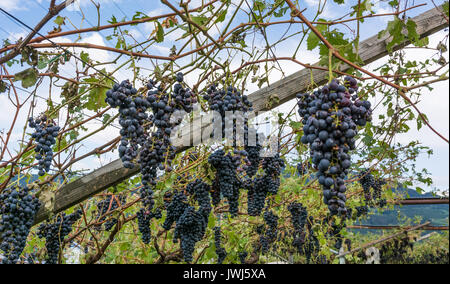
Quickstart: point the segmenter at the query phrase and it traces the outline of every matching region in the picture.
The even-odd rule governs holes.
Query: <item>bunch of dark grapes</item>
[[[126,201],[126,195],[122,195],[118,197],[114,195],[108,195],[105,199],[97,203],[97,209],[98,207],[97,213],[99,219],[98,222],[102,222],[107,218],[104,215],[116,209],[120,206],[124,205]],[[111,218],[111,219],[106,222],[105,221],[104,227],[106,231],[110,231],[114,226],[117,222],[117,218]],[[98,226],[97,229],[100,229],[101,226]]]
[[[238,212],[239,198],[239,190],[241,186],[240,180],[237,177],[236,171],[237,167],[237,161],[236,156],[232,156],[231,154],[225,154],[224,150],[220,149],[211,154],[208,158],[208,162],[216,169],[216,178],[212,186],[211,191],[212,189],[213,204],[217,204],[220,199],[220,195],[227,199],[229,206],[229,211],[232,216],[236,216]]]
[[[364,170],[359,173],[358,178],[359,176],[359,182],[363,189],[365,199],[367,204],[372,206],[376,205],[381,208],[387,204],[385,199],[381,199],[382,190],[382,186],[387,183],[384,179],[376,178],[367,170]]]
[[[167,215],[163,227],[165,230],[169,230],[175,222],[174,242],[178,242],[180,239],[180,246],[183,253],[184,260],[187,262],[192,262],[192,256],[196,243],[204,237],[209,218],[210,213],[212,209],[210,195],[210,186],[202,181],[201,179],[197,179],[187,185],[186,192],[198,203],[198,210],[193,206],[189,206],[187,196],[181,191],[172,195],[170,202],[165,200],[167,212]]]
[[[309,162],[304,162],[302,163],[298,163],[297,166],[297,174],[301,177],[307,174],[311,165],[310,164]]]
[[[58,215],[52,223],[44,223],[39,226],[37,234],[39,238],[45,238],[46,240],[47,257],[46,264],[56,264],[58,261],[59,254],[61,246],[64,242],[65,237],[69,235],[72,231],[72,225],[76,222],[81,218],[82,214],[82,210],[78,210],[73,213],[68,215],[64,214]]]
[[[275,195],[277,194],[280,184],[280,178],[281,172],[285,165],[284,161],[279,156],[279,154],[277,154],[273,157],[265,157],[262,161],[262,168],[263,168],[266,179],[265,180],[267,183],[267,189],[268,193]]]
[[[260,152],[262,147],[259,145],[255,146],[245,146],[246,148],[246,152],[248,153],[248,157],[247,158],[249,162],[246,168],[246,172],[248,177],[253,177],[257,172],[259,167],[260,159]]]
[[[247,211],[250,216],[259,216],[264,208],[265,204],[266,197],[270,194],[277,194],[280,184],[280,178],[281,172],[285,165],[283,160],[279,156],[277,153],[274,157],[266,157],[262,159],[262,166],[263,172],[261,176],[256,176],[252,179],[248,178],[243,181],[242,184],[243,187],[248,190],[247,195]]]
[[[367,170],[364,170],[360,172],[358,176],[359,180],[359,184],[360,183],[363,189],[364,196],[366,201],[369,202],[372,200],[372,194],[371,189],[375,182],[375,180],[372,174]]]
[[[291,222],[293,226],[293,240],[292,244],[297,250],[300,254],[305,255],[307,263],[310,263],[313,255],[317,255],[319,251],[320,246],[317,238],[312,228],[313,222],[313,217],[308,215],[307,209],[300,203],[292,203],[288,205],[288,210],[291,215]]]
[[[112,89],[107,91],[105,100],[112,108],[119,108],[120,117],[119,122],[122,128],[120,131],[121,137],[121,142],[118,149],[119,151],[119,155],[125,168],[133,168],[134,166],[133,160],[137,157],[139,150],[139,146],[142,146],[145,141],[145,133],[144,124],[148,117],[146,110],[150,107],[150,103],[140,95],[137,95],[138,91],[133,87],[129,80],[125,80],[119,84],[115,84]]]
[[[246,264],[246,259],[248,255],[248,252],[246,251],[241,251],[243,252],[239,252],[238,256],[241,263],[242,264]]]
[[[58,135],[60,127],[48,121],[46,116],[44,115],[35,120],[31,117],[28,119],[29,125],[32,128],[36,131],[30,136],[37,142],[35,149],[36,154],[36,158],[39,164],[39,173],[38,171],[39,176],[43,176],[47,172],[49,172],[53,156],[53,152],[52,147],[56,142],[56,138]]]
[[[312,228],[313,221],[313,217],[309,215],[309,219],[307,223],[307,232],[308,230],[307,240],[304,249],[304,253],[306,257],[307,263],[310,263],[313,255],[317,255],[319,253],[320,247],[319,241]],[[319,261],[321,261],[321,263],[326,263],[326,258],[324,259],[319,258]]]
[[[373,197],[375,199],[376,203],[377,206],[381,208],[385,207],[387,203],[386,199],[382,199],[381,197],[382,191],[382,186],[387,183],[386,182],[384,179],[375,179],[375,184],[374,182],[373,188],[374,192]]]
[[[328,232],[328,235],[330,239],[334,239],[335,241],[334,248],[338,251],[340,250],[343,244],[343,238],[342,231],[345,224],[342,224],[342,223],[338,225],[337,223],[333,221],[331,224],[330,229]]]
[[[411,241],[409,237],[404,237],[404,238],[392,240],[383,244],[380,249],[380,264],[400,264],[407,263],[408,252],[413,250],[413,245],[415,245]]]
[[[366,205],[362,205],[364,206],[359,206],[355,208],[356,210],[356,215],[358,218],[362,216],[366,216],[369,212],[369,207]]]
[[[206,230],[207,224],[203,215],[192,206],[188,206],[181,215],[176,222],[176,225],[174,233],[174,243],[179,239],[180,241],[180,245],[183,255],[185,261],[189,263],[193,261],[193,253],[195,248],[195,244],[199,241],[203,239]]]
[[[207,101],[209,105],[211,110],[219,113],[221,117],[222,123],[222,137],[233,137],[233,146],[240,144],[236,142],[237,135],[236,126],[237,120],[241,120],[241,121],[244,126],[244,132],[241,133],[247,133],[248,129],[246,121],[245,113],[253,110],[252,105],[247,96],[242,95],[235,87],[229,86],[223,89],[218,88],[216,85],[211,85],[207,92],[203,97]],[[241,114],[245,116],[243,117],[234,118],[232,124],[233,128],[228,129],[231,121],[226,121],[226,112],[232,112],[230,113]]]
[[[244,135],[245,135],[244,141],[245,145],[245,150],[247,154],[247,166],[246,164],[245,169],[247,176],[247,177],[252,178],[257,172],[259,168],[261,157],[260,152],[261,154],[262,147],[259,142],[259,136],[254,128],[250,128]],[[249,142],[249,132],[251,132],[252,131],[256,133],[254,136],[256,140],[254,144],[250,143]]]
[[[155,212],[151,212],[151,213],[146,212],[144,208],[141,208],[137,213],[138,224],[138,228],[142,235],[142,240],[144,244],[149,244],[151,240],[151,237],[150,222],[152,218],[158,219],[162,218],[162,214],[161,210],[155,210]]]
[[[301,139],[301,143],[309,145],[312,162],[314,166],[318,171],[318,179],[323,188],[324,201],[333,215],[340,214],[344,216],[347,214],[345,193],[347,189],[344,182],[351,166],[351,159],[349,152],[355,149],[355,137],[358,131],[358,126],[363,127],[371,118],[371,105],[369,101],[359,100],[357,95],[351,95],[356,92],[358,87],[355,79],[347,76],[344,80],[344,84],[340,86],[339,81],[335,80],[321,89],[309,94],[297,94],[299,111],[302,121],[304,134]]]
[[[208,222],[209,216],[212,209],[211,203],[210,192],[210,186],[204,182],[200,179],[196,179],[196,180],[192,182],[187,185],[186,190],[190,195],[192,195],[197,202],[199,206],[199,213],[203,216],[204,216],[206,222]]]
[[[261,213],[265,205],[265,201],[268,194],[268,189],[266,181],[266,176],[262,176],[260,177],[256,177],[253,179],[246,179],[243,183],[244,188],[248,189],[247,196],[247,211],[248,215],[253,216],[259,216]]]
[[[214,237],[215,243],[216,253],[218,257],[218,264],[222,264],[225,259],[227,255],[227,253],[225,249],[221,246],[221,228],[216,226],[215,228],[214,226]]]
[[[188,206],[187,196],[182,192],[177,192],[171,197],[171,201],[167,203],[166,209],[167,211],[167,215],[165,220],[162,226],[165,230],[170,230],[173,224],[178,220],[189,205]]]
[[[288,210],[291,215],[291,221],[294,229],[293,234],[293,246],[296,247],[299,252],[301,252],[305,243],[306,239],[305,227],[307,220],[308,216],[306,208],[300,203],[292,203],[288,205]]]
[[[151,79],[147,85],[148,90],[147,101],[153,113],[149,117],[149,126],[156,128],[147,137],[140,153],[139,161],[142,178],[141,200],[146,211],[151,212],[154,205],[153,196],[153,188],[156,184],[157,170],[164,170],[168,172],[172,171],[170,164],[175,157],[176,151],[175,147],[171,144],[171,134],[181,122],[181,117],[175,118],[171,117],[176,113],[183,112],[190,113],[193,109],[192,105],[196,102],[196,98],[190,89],[185,88],[181,85],[183,81],[183,73],[177,73],[177,82],[174,86],[173,91],[170,95],[164,91],[161,85],[157,86],[155,82]]]
[[[278,216],[277,216],[271,211],[265,211],[263,217],[265,222],[265,226],[264,227],[257,230],[260,236],[260,241],[262,252],[263,253],[267,253],[269,249],[271,244],[275,242],[277,238],[278,226]]]
[[[40,203],[38,199],[30,193],[30,189],[26,187],[18,188],[13,187],[7,188],[0,194],[0,249],[4,252],[4,257],[1,263],[10,264],[15,264],[19,259],[22,252],[25,247],[27,238],[34,221],[35,216],[40,207]]]

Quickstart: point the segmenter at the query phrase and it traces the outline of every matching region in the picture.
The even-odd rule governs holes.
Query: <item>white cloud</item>
[[[92,1],[90,0],[75,0],[74,2],[67,7],[65,8],[69,11],[78,11],[82,8],[91,5],[94,7]],[[104,4],[112,3],[113,2],[120,3],[123,1],[121,0],[96,0],[95,3],[97,3],[101,5]]]
[[[375,2],[372,8],[373,12],[377,14],[382,14],[393,13],[392,8],[385,3],[384,3],[380,1],[379,2]],[[377,17],[378,20],[381,21],[386,24],[393,19],[393,16],[383,16],[381,17]]]
[[[336,15],[335,11],[332,6],[333,5],[335,4],[331,3],[328,3],[323,1],[317,0],[305,0],[306,3],[308,7],[316,9],[314,12],[319,8],[319,3],[321,10],[323,6],[323,11],[320,15],[321,18],[334,18]],[[325,2],[325,7],[322,5],[324,5]]]
[[[306,0],[304,1],[308,4],[307,5],[311,7],[312,6],[316,6],[318,5],[320,1],[318,0]]]
[[[20,5],[20,1],[14,0],[1,0],[0,3],[0,7],[8,11],[16,10],[21,9],[23,9],[23,5]]]
[[[164,7],[161,7],[154,9],[148,12],[147,15],[150,17],[154,17],[164,14],[168,13],[168,8]]]
[[[133,28],[129,30],[129,34],[135,39],[138,39],[144,35],[138,30]]]
[[[89,49],[84,51],[89,53],[91,59],[101,62],[107,62],[111,57],[110,58],[110,53],[108,51],[92,49]],[[89,37],[83,38],[80,43],[88,43],[96,45],[105,46],[107,46],[102,36],[98,33],[92,33]]]

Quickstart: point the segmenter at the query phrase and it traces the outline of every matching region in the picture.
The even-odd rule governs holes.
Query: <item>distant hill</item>
[[[388,210],[381,212],[375,209],[372,209],[368,217],[357,223],[363,225],[378,225],[382,226],[395,225],[400,225],[405,218],[414,220],[417,217],[421,217],[422,222],[431,221],[431,225],[438,226],[449,226],[449,204],[432,204],[428,205],[402,205],[404,206],[396,205],[392,210]],[[406,198],[431,198],[438,197],[431,193],[420,194],[415,190],[400,187],[392,190],[395,193],[403,194]]]

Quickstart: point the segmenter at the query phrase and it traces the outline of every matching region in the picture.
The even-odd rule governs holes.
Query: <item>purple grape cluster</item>
[[[11,187],[5,189],[0,195],[0,250],[4,252],[3,264],[16,264],[25,247],[27,238],[34,221],[34,219],[40,207],[40,202],[30,191],[27,187]]]
[[[174,243],[179,239],[180,240],[180,244],[184,259],[187,263],[192,262],[193,258],[193,253],[195,248],[195,244],[199,241],[203,239],[206,229],[208,223],[200,211],[196,211],[193,206],[188,206],[182,213],[178,220],[176,221],[176,225],[174,233]]]
[[[227,199],[231,216],[237,216],[239,203],[239,197],[241,184],[236,173],[237,168],[241,160],[240,156],[236,155],[226,154],[224,150],[220,149],[213,153],[208,157],[208,161],[216,170],[216,178],[212,185],[212,192],[213,204],[216,206],[222,197]]]
[[[149,244],[151,240],[151,237],[150,222],[153,218],[158,219],[162,218],[162,214],[161,210],[158,209],[153,212],[150,213],[146,212],[144,208],[141,208],[137,213],[138,224],[138,228],[141,233],[141,237],[144,244]]]
[[[44,223],[39,226],[37,234],[39,238],[45,238],[46,242],[47,255],[46,264],[57,264],[58,262],[59,254],[61,246],[64,242],[65,237],[69,235],[72,231],[72,226],[81,218],[82,214],[82,210],[78,210],[73,213],[68,215],[63,213],[55,218],[53,222],[49,223]]]
[[[133,87],[129,80],[125,80],[119,84],[114,84],[113,88],[107,91],[105,100],[112,108],[119,108],[119,115],[120,113],[119,123],[123,129],[120,130],[121,140],[118,150],[121,159],[125,168],[133,168],[134,166],[133,160],[138,156],[139,150],[139,146],[143,145],[145,141],[145,133],[144,124],[148,117],[146,110],[150,107],[150,103],[140,95],[138,95],[138,91]]]
[[[215,228],[214,226],[214,232],[215,250],[218,257],[218,264],[222,264],[225,259],[227,255],[227,254],[226,250],[222,247],[221,242],[221,228],[216,226]]]
[[[356,94],[358,88],[357,81],[353,78],[346,76],[342,85],[335,79],[321,89],[317,90],[310,94],[298,94],[298,111],[302,119],[304,135],[300,138],[303,144],[309,145],[312,163],[318,171],[318,181],[322,185],[324,200],[332,215],[339,214],[345,216],[347,213],[345,193],[347,189],[345,181],[351,166],[351,158],[349,152],[355,149],[355,140],[359,127],[365,126],[367,122],[371,120],[371,102],[360,100]]]
[[[142,177],[141,199],[144,207],[150,213],[154,205],[153,196],[153,188],[156,184],[157,170],[164,170],[168,172],[172,171],[170,165],[175,156],[176,151],[175,147],[171,144],[171,135],[177,125],[181,124],[181,119],[176,120],[171,117],[177,111],[191,112],[193,108],[192,105],[197,101],[191,90],[182,86],[183,78],[183,73],[177,73],[177,82],[174,86],[171,94],[166,93],[163,89],[161,85],[157,86],[156,82],[151,79],[147,85],[148,90],[147,100],[153,113],[149,117],[149,127],[155,126],[155,130],[148,134],[140,154],[139,160]]]
[[[35,140],[36,144],[35,150],[36,154],[36,158],[38,161],[39,176],[43,176],[47,172],[49,172],[53,156],[53,152],[52,147],[56,142],[56,138],[59,133],[60,127],[55,125],[54,123],[48,121],[46,116],[44,115],[35,120],[31,117],[28,119],[29,125],[32,128],[36,131],[30,136]]]
[[[257,231],[259,231],[261,248],[262,249],[262,253],[267,253],[269,249],[271,244],[276,241],[277,237],[278,229],[278,216],[277,216],[271,211],[265,211],[263,217],[265,222],[265,226],[264,226]]]
[[[262,175],[256,176],[252,179],[248,178],[242,182],[244,188],[247,189],[247,211],[250,216],[259,216],[264,208],[266,198],[269,194],[276,195],[278,191],[280,184],[280,178],[281,172],[285,165],[284,161],[279,157],[279,153],[273,157],[266,157],[262,159],[262,167],[264,171]]]
[[[359,182],[363,189],[365,199],[367,204],[371,206],[376,205],[381,208],[387,205],[386,200],[381,198],[382,190],[382,186],[387,183],[385,180],[380,178],[375,178],[367,169],[362,171],[358,174]]]
[[[208,103],[212,111],[216,111],[221,115],[222,121],[222,137],[233,137],[233,146],[237,146],[236,135],[236,119],[233,120],[233,128],[228,129],[226,119],[226,112],[240,112],[243,114],[253,110],[252,105],[247,96],[241,94],[241,92],[236,88],[232,86],[229,86],[222,89],[218,88],[217,85],[211,85],[203,97]],[[244,123],[244,133],[248,131],[247,123]],[[245,117],[241,118],[243,123],[246,119]]]

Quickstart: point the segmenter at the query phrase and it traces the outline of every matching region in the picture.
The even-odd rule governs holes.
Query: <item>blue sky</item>
[[[418,132],[414,130],[415,126],[411,125],[413,130],[409,133],[398,138],[399,142],[408,142],[412,140],[419,140],[425,145],[432,147],[435,154],[430,158],[423,156],[418,161],[419,167],[425,167],[432,173],[435,181],[435,186],[441,189],[448,189],[449,181],[448,175],[449,165],[449,146],[425,127]],[[126,1],[122,0],[97,0],[101,5],[101,25],[106,24],[113,14],[118,20],[125,19],[130,20],[136,12],[140,11],[150,16],[171,11],[156,0],[147,1],[143,0]],[[428,116],[432,125],[446,137],[449,137],[449,117],[448,80],[434,85],[434,91],[423,91],[427,93],[427,99],[418,105]],[[34,26],[46,13],[50,0],[0,0],[0,7],[15,15],[29,25]],[[63,30],[73,29],[72,24],[79,28],[85,28],[97,24],[97,12],[89,0],[82,0],[78,2],[81,10],[74,5],[64,11],[60,14],[69,18],[71,23],[67,23]],[[8,39],[13,42],[26,35],[29,31],[10,20],[4,14],[0,13],[0,39]],[[366,20],[362,26],[361,32],[362,40],[374,35],[392,19],[391,17],[381,17]],[[329,0],[321,17],[328,20],[335,19],[342,15],[344,11],[348,11],[350,6],[356,5],[357,1],[348,1],[343,5],[338,5]],[[79,154],[105,142],[107,138],[114,138],[118,133],[117,129],[111,128],[85,142]],[[106,30],[99,33],[92,33],[84,34],[81,41],[109,46],[114,46],[115,42],[105,39],[112,31]],[[167,37],[164,43],[159,44],[151,49],[151,53],[167,56],[171,45],[180,45],[180,41],[176,41],[180,34],[175,34]],[[0,130],[6,129],[9,125],[12,112],[10,102],[0,99]],[[138,40],[142,40],[148,37],[154,27],[153,22],[128,28],[131,34]],[[291,56],[300,36],[296,36],[278,46],[274,51],[277,56]],[[116,158],[116,153],[102,157],[101,161],[95,158],[80,162],[80,168],[92,169]],[[314,63],[319,59],[316,51],[307,51],[303,45],[297,59],[305,63]],[[309,19],[316,13],[318,3],[324,3],[317,0],[302,1],[302,8],[306,8],[305,14]],[[277,41],[286,30],[287,26],[281,26],[267,28],[269,41]],[[89,50],[90,57],[101,62],[113,58],[113,53]],[[286,76],[301,69],[298,65],[288,62],[282,62],[282,66]],[[376,3],[373,9],[376,13],[392,12],[385,0]],[[408,16],[412,17],[432,8],[432,1],[422,1],[428,5],[408,12]],[[434,54],[425,52],[416,53],[411,50],[406,53],[411,58],[426,58]],[[446,32],[441,32],[430,37],[430,46],[434,46],[445,36]],[[73,65],[62,68],[62,76],[73,77],[74,69]],[[351,37],[355,25],[351,24],[347,27],[338,26]],[[271,83],[282,78],[281,72],[274,72],[270,74]],[[77,40],[76,35],[54,40],[58,42],[68,42]],[[238,24],[246,21],[246,16],[242,13],[235,19],[234,24]],[[48,87],[39,88],[38,94],[43,97],[48,97]],[[129,71],[121,71],[116,77],[120,80],[127,79]],[[49,23],[41,30],[45,33],[53,29],[54,23]],[[277,108],[282,111],[291,108],[294,101]],[[369,65],[372,68],[381,65],[386,59],[381,59]],[[249,84],[247,94],[257,90],[256,84]],[[193,0],[189,7],[194,7],[201,3],[201,0]],[[151,69],[151,65],[148,61],[143,60],[141,64]],[[264,45],[261,38],[256,38],[256,44]],[[90,125],[94,128],[99,126],[100,122],[94,122]],[[10,69],[13,74],[21,69],[17,67]],[[16,140],[20,138],[20,125],[16,136]],[[292,26],[289,31],[294,33],[296,26]],[[239,66],[239,61],[233,62],[234,66]],[[444,1],[434,1],[439,5]],[[21,118],[26,118],[26,114],[21,114]],[[445,55],[448,61],[448,51]],[[169,1],[174,4],[178,1]],[[85,18],[82,22],[82,14]],[[216,30],[211,34],[217,34]]]

